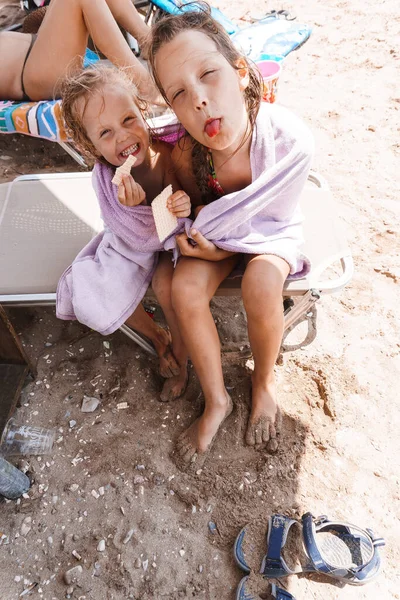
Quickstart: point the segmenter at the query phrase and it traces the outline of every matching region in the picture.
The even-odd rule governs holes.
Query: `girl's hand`
[[[167,201],[167,207],[172,214],[177,217],[186,217],[190,216],[191,210],[191,204],[189,196],[182,190],[178,190],[169,197]]]
[[[142,187],[137,183],[135,181],[131,175],[124,175],[121,183],[118,187],[118,199],[120,203],[129,207],[133,207],[145,203],[146,199],[146,195]]]
[[[218,248],[215,244],[205,238],[201,233],[194,229],[190,231],[192,239],[196,242],[197,246],[192,246],[186,233],[176,235],[176,241],[183,256],[192,257],[205,260],[217,262],[235,254]]]

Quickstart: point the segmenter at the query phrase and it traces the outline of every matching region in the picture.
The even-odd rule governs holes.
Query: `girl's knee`
[[[178,273],[173,279],[171,291],[172,305],[174,309],[177,313],[181,313],[183,310],[189,313],[195,312],[201,306],[207,302],[206,293],[196,281],[190,278],[184,277],[180,277]]]
[[[249,263],[244,274],[242,282],[242,295],[243,301],[246,311],[260,312],[260,309],[264,310],[272,311],[282,306],[282,301],[283,287],[287,276],[289,272],[289,265],[284,261],[278,257],[258,256]]]
[[[256,317],[259,315],[271,314],[276,310],[282,310],[282,303],[283,285],[281,281],[251,282],[243,282],[242,289],[242,296],[244,307],[248,316],[252,315],[252,316]]]

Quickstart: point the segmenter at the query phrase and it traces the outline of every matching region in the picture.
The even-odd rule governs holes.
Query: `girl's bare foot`
[[[171,346],[171,337],[170,332],[159,327],[156,336],[151,340],[157,353],[159,360],[159,371],[162,377],[169,378],[180,375],[180,368],[173,354]]]
[[[176,452],[178,460],[184,467],[195,461],[200,457],[204,458],[206,453],[210,450],[212,443],[219,428],[225,419],[229,416],[232,411],[233,407],[232,401],[227,391],[225,397],[220,403],[213,403],[212,406],[206,406],[202,415],[192,423],[192,425],[178,438],[176,446]]]
[[[175,400],[181,397],[185,392],[187,387],[188,381],[188,377],[187,362],[185,365],[181,366],[179,374],[169,378],[164,382],[163,388],[160,397],[160,402],[167,402]]]
[[[249,419],[245,438],[248,445],[257,445],[266,444],[269,451],[274,452],[278,449],[277,435],[280,429],[281,416],[279,408],[276,401],[276,386],[274,373],[271,377],[269,381],[257,381],[254,373],[252,380],[252,407]]]

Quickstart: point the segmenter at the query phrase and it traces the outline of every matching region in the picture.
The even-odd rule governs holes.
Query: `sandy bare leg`
[[[276,387],[274,374],[268,382],[256,382],[253,375],[252,388],[252,408],[247,427],[245,439],[248,445],[256,445],[267,444],[267,449],[271,452],[275,452],[278,447],[277,435],[279,434],[281,422],[281,414],[276,401]]]
[[[188,381],[188,376],[187,363],[186,365],[181,366],[178,375],[175,375],[167,379],[164,383],[162,391],[160,395],[160,402],[167,402],[175,400],[181,397],[185,392],[187,387]]]
[[[233,407],[232,401],[227,391],[225,397],[222,402],[206,405],[203,414],[197,419],[192,424],[177,440],[176,449],[176,454],[178,461],[183,467],[187,466],[198,459],[203,460],[210,449],[213,441],[222,423],[231,414]]]
[[[172,302],[178,321],[180,331],[203,391],[205,402],[204,412],[179,438],[176,445],[175,457],[179,466],[185,468],[195,460],[197,465],[203,461],[221,424],[232,410],[232,402],[225,388],[222,370],[220,342],[214,320],[210,310],[210,300],[221,282],[231,272],[238,260],[236,255],[218,262],[182,257],[178,263],[173,277],[172,294]]]
[[[152,342],[157,354],[159,358],[159,371],[162,377],[167,378],[179,375],[180,369],[171,349],[171,336],[169,331],[165,330],[154,322],[145,311],[140,303],[133,314],[126,320],[126,324],[133,329],[146,337]]]
[[[174,315],[167,313],[168,315],[167,321],[170,327],[172,336],[172,347],[173,355],[177,362],[179,369],[178,373],[176,373],[170,378],[165,381],[160,396],[160,402],[167,402],[175,400],[181,397],[185,393],[188,383],[188,356],[186,348],[182,338]]]
[[[169,253],[165,252],[160,252],[159,257],[158,264],[152,280],[152,287],[162,309],[170,331],[172,340],[172,351],[178,365],[178,369],[169,380],[165,382],[160,397],[161,402],[167,402],[178,398],[183,395],[187,385],[187,371],[188,353],[181,335],[175,312],[172,306],[171,289],[174,272],[174,267]]]
[[[245,438],[248,445],[258,445],[265,444],[270,452],[276,452],[278,447],[277,434],[279,427],[279,413],[276,400],[276,385],[274,371],[274,365],[280,349],[284,325],[284,320],[282,306],[282,291],[285,280],[289,272],[289,265],[282,259],[276,256],[266,255],[257,255],[249,258],[244,276],[242,280],[242,296],[247,315],[249,339],[254,359],[254,372],[252,378],[252,408]]]

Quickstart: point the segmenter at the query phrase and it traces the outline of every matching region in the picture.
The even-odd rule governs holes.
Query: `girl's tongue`
[[[220,123],[221,123],[220,119],[215,119],[211,121],[210,121],[206,124],[204,129],[208,137],[212,138],[216,136],[219,133],[220,129]]]

